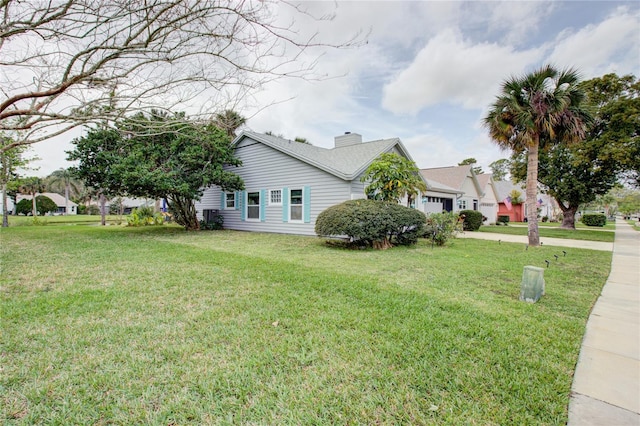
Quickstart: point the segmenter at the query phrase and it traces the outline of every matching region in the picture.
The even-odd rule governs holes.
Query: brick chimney
[[[334,137],[335,143],[335,148],[337,148],[354,145],[362,143],[362,135],[357,133],[345,132],[345,134]]]

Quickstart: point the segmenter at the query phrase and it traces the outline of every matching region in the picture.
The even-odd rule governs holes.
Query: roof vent
[[[345,134],[334,137],[335,143],[335,148],[337,148],[354,145],[362,143],[362,135],[357,133],[345,132]]]

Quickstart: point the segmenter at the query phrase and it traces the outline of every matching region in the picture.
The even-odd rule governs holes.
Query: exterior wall
[[[456,210],[479,210],[479,196],[476,188],[471,177],[466,177],[462,186],[460,190],[464,192],[463,196],[458,199]],[[459,205],[462,203],[466,203],[466,207]],[[474,209],[474,200],[476,205]]]
[[[522,222],[525,216],[524,213],[524,204],[520,204],[512,205],[512,209],[510,211],[507,207],[503,202],[500,202],[498,208],[497,216],[504,216],[502,215],[509,216],[510,222]]]
[[[491,182],[484,189],[485,196],[481,198],[480,203],[480,211],[487,219],[486,223],[494,223],[497,221],[498,209],[498,203]]]
[[[227,169],[243,177],[246,189],[236,194],[236,207],[231,209],[224,208],[222,193],[217,186],[206,189],[200,202],[195,203],[200,220],[204,209],[218,209],[224,218],[224,228],[237,230],[312,235],[316,235],[314,229],[316,216],[328,207],[350,199],[355,195],[357,199],[364,196],[363,185],[359,182],[348,182],[280,152],[261,143],[246,138],[236,147],[236,155],[243,163],[241,167],[231,167]],[[305,201],[303,209],[307,209],[303,214],[305,220],[298,222],[288,221],[289,202],[285,198],[286,190],[303,189]],[[260,220],[247,220],[247,194],[251,192],[259,192],[261,196],[260,207]],[[283,200],[282,204],[272,205],[269,201],[269,190],[282,190]]]
[[[426,214],[435,213],[441,213],[447,210],[447,206],[451,207],[451,211],[457,211],[456,194],[444,193],[429,191],[421,195],[418,200],[418,208]]]

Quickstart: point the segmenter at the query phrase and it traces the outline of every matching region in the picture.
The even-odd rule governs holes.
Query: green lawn
[[[578,227],[574,230],[561,229],[555,226],[546,226],[541,225],[539,228],[540,237],[595,241],[606,242],[614,242],[615,232],[606,228],[600,228],[596,229],[584,227]],[[514,226],[510,225],[506,226],[484,225],[480,227],[479,232],[485,232],[506,234],[513,235],[521,235],[526,236],[528,233],[528,228],[525,226]]]
[[[100,224],[101,220],[101,215],[58,215],[56,216],[38,216],[37,221],[39,225],[70,224],[83,225],[96,224]],[[35,219],[31,216],[9,216],[9,226],[26,226],[33,225]],[[109,223],[113,224],[118,223],[126,223],[126,216],[111,215],[107,215],[105,219]]]
[[[155,424],[159,425],[210,424],[565,424],[573,372],[589,311],[609,273],[610,252],[570,249],[546,270],[547,295],[535,305],[517,301],[523,265],[542,265],[558,251],[551,246],[524,250],[520,244],[496,244],[470,239],[455,240],[451,246],[432,249],[424,240],[416,247],[377,252],[330,248],[317,238],[226,231],[187,233],[177,227],[141,228],[51,225],[44,227],[15,227],[1,230],[1,311],[2,321],[0,393],[2,424]]]

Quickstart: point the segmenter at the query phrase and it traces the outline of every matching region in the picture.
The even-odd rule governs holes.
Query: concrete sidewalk
[[[610,275],[589,317],[574,377],[569,408],[569,426],[610,425],[640,425],[640,232],[634,230],[625,221],[618,219],[616,223],[615,241]]]

